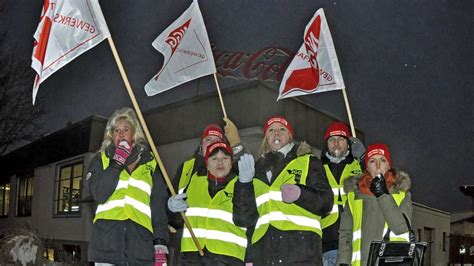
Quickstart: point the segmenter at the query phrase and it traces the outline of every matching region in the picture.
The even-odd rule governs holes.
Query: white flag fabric
[[[38,27],[34,35],[35,41],[32,57],[32,67],[37,73],[33,87],[33,104],[34,104],[38,89],[40,84],[59,69],[99,43],[110,36],[110,34],[100,7],[98,0],[45,0],[44,3]]]
[[[344,82],[335,50],[332,38],[323,9],[319,8],[305,29],[304,38],[304,42],[288,67],[282,79],[279,90],[279,96],[277,100],[285,98],[334,90],[339,90],[345,87]]]
[[[164,61],[163,66],[159,72],[145,85],[145,91],[148,96],[152,96],[194,79],[211,74],[216,73],[216,69],[212,52],[204,22],[199,7],[197,0],[194,0],[188,9],[156,38],[152,44],[154,48],[164,55]]]

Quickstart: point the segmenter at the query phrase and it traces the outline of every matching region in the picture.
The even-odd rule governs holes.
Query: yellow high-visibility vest
[[[339,217],[339,206],[344,206],[347,199],[347,195],[344,190],[343,187],[344,180],[352,176],[361,175],[361,169],[360,165],[358,161],[354,159],[352,163],[345,166],[343,171],[341,175],[339,183],[337,182],[328,165],[326,163],[324,166],[327,178],[332,189],[334,196],[333,206],[331,210],[330,214],[324,217],[321,222],[322,228],[328,227],[336,222]]]
[[[105,203],[98,205],[93,223],[100,219],[109,220],[125,220],[129,219],[144,227],[153,233],[153,229],[151,217],[150,198],[153,184],[152,175],[156,168],[156,162],[154,159],[144,164],[140,165],[130,174],[125,170],[120,171],[119,181],[113,193]],[[102,164],[104,170],[109,166],[110,160],[105,154],[105,152],[101,152]]]
[[[178,194],[182,194],[188,185],[194,173],[193,172],[194,165],[195,161],[195,157],[184,162],[182,169],[178,187]]]
[[[244,261],[247,244],[246,228],[236,226],[233,222],[233,205],[232,201],[235,183],[238,179],[237,175],[227,184],[225,188],[219,191],[211,198],[208,191],[208,181],[207,176],[201,176],[195,175],[192,178],[187,189],[187,202],[189,207],[186,211],[186,215],[194,233],[202,247],[215,254],[231,256]],[[195,252],[197,249],[192,239],[188,229],[184,228],[181,243],[181,252]]]
[[[353,218],[353,225],[352,248],[352,256],[351,265],[356,266],[361,266],[361,249],[362,243],[361,239],[362,235],[362,225],[363,203],[363,199],[355,199],[355,192],[349,192],[347,201]],[[390,231],[390,241],[400,241],[409,242],[409,233],[407,232],[400,235],[397,235]],[[405,192],[400,192],[395,194],[390,194],[394,199],[398,207],[405,197]],[[388,226],[386,222],[384,226],[384,231],[383,235],[385,235]]]
[[[281,172],[275,180],[272,185],[268,185],[262,181],[254,178],[254,186],[257,208],[259,215],[252,238],[252,244],[255,243],[264,236],[270,225],[280,230],[285,231],[295,230],[304,231],[311,231],[321,236],[321,217],[308,211],[301,207],[293,203],[289,204],[282,201],[282,196],[280,188],[283,184],[298,184],[306,185],[306,181],[309,167],[310,155],[305,155],[296,158],[289,163]]]

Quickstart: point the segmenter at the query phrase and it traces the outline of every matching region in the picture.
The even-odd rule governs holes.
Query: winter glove
[[[253,156],[250,154],[243,154],[238,162],[239,176],[239,181],[242,183],[247,183],[251,182],[254,176],[255,172],[255,162]]]
[[[155,261],[154,265],[157,266],[166,266],[167,264],[167,259],[166,254],[169,254],[168,249],[166,246],[162,245],[154,245],[155,253],[154,252]]]
[[[146,147],[144,145],[136,143],[133,147],[133,148],[130,155],[129,156],[126,160],[124,164],[124,166],[127,166],[140,159],[141,157],[142,152],[145,151]]]
[[[352,155],[360,161],[362,160],[365,154],[366,149],[363,143],[358,139],[354,137],[352,137],[350,138],[351,146],[351,151]]]
[[[132,150],[132,145],[125,140],[123,140],[119,142],[115,150],[115,153],[112,159],[117,164],[121,166],[123,166],[130,155]]]
[[[384,176],[381,174],[379,174],[375,177],[374,177],[371,183],[370,187],[370,191],[378,198],[383,195],[385,194],[389,194],[389,192],[387,188]]]
[[[233,147],[237,145],[241,142],[238,132],[238,130],[234,123],[229,119],[226,117],[223,118],[223,119],[226,123],[226,125],[224,127],[225,135],[231,146]]]
[[[280,188],[282,194],[282,198],[283,202],[288,203],[292,203],[298,199],[300,197],[301,193],[301,189],[297,185],[291,184],[283,184]]]
[[[183,212],[187,210],[188,206],[188,205],[185,199],[187,196],[186,192],[169,197],[167,204],[170,211],[173,212]]]

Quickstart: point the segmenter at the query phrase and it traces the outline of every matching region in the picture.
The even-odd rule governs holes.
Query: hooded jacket
[[[361,192],[358,185],[361,176],[356,176],[348,178],[344,183],[344,188],[346,193],[355,192],[355,199],[363,199],[363,204],[361,234],[361,265],[366,265],[370,248],[371,242],[377,240],[383,240],[384,223],[387,223],[390,230],[397,235],[408,232],[408,226],[405,220],[404,215],[410,222],[412,217],[412,206],[411,195],[409,191],[411,184],[411,179],[407,173],[392,168],[391,170],[395,177],[394,185],[389,190],[390,194],[381,195],[378,199],[373,195],[368,195]],[[338,260],[337,265],[342,264],[351,264],[352,253],[353,223],[353,217],[347,202],[341,217],[341,222],[339,232],[339,243]],[[391,194],[399,193],[400,191],[405,192],[405,197],[398,207]]]
[[[264,236],[260,240],[250,247],[253,258],[251,258],[255,265],[268,265],[272,264],[291,265],[302,263],[306,265],[321,265],[321,239],[319,235],[313,232],[296,230],[284,231],[278,229],[270,225]],[[306,185],[297,184],[301,190],[301,196],[293,203],[310,212],[320,216],[326,214],[332,208],[333,194],[326,177],[321,161],[312,155],[309,160],[308,173],[306,180]],[[271,152],[266,154],[257,160],[255,167],[255,178],[269,185],[273,183],[282,170],[293,160],[300,156],[311,154],[311,148],[308,144],[304,143],[296,143],[286,156],[278,152]],[[252,228],[254,227],[259,217],[256,204],[253,182],[246,183],[236,182],[234,190],[234,196],[233,200],[234,208],[234,215],[233,220],[236,225]],[[272,174],[272,178],[268,181],[267,174],[269,170]]]

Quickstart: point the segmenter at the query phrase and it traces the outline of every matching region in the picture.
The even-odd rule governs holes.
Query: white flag
[[[315,14],[305,29],[304,38],[304,42],[288,67],[282,79],[280,86],[278,99],[328,91],[335,90],[339,90],[345,87],[344,82],[335,50],[332,38],[323,9],[321,8]]]
[[[145,86],[146,95],[151,96],[157,94],[194,79],[211,74],[216,73],[216,69],[207,33],[197,0],[194,0],[188,9],[155,39],[152,44],[158,51],[164,55],[164,63],[161,69]]]
[[[39,85],[51,75],[65,65],[88,50],[94,47],[110,35],[107,25],[102,13],[98,0],[76,0],[72,1],[64,0],[45,0],[38,27],[34,35],[35,41],[32,57],[32,67],[37,73],[33,87],[33,105],[38,91]]]

